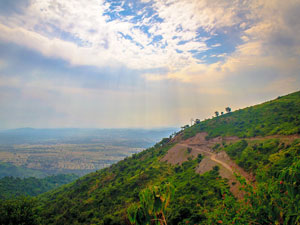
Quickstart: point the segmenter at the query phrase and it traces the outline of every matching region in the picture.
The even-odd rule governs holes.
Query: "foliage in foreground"
[[[131,224],[142,224],[149,225],[147,224],[163,225],[167,225],[166,215],[168,206],[174,195],[174,187],[170,184],[162,184],[164,185],[150,187],[140,192],[139,197],[140,201],[139,203],[135,203],[130,206],[127,211],[128,217]]]
[[[32,198],[23,197],[19,197],[19,198],[0,201],[0,224],[3,225],[32,225],[39,224],[38,217],[39,213],[38,212],[35,208],[37,204],[36,200]]]

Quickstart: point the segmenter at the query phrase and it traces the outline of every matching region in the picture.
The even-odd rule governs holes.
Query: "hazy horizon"
[[[174,129],[180,129],[180,127],[170,126],[169,127],[165,126],[166,127],[116,127],[112,128],[108,127],[69,127],[24,127],[6,128],[4,129],[0,127],[0,131],[19,130],[23,130],[21,129],[27,130],[25,129],[44,130],[70,130],[72,129],[77,130],[75,129],[82,130],[155,130]]]
[[[228,105],[233,110],[257,104],[299,90],[300,84],[300,22],[299,18],[300,0],[273,0],[225,1],[195,0],[94,0],[90,1],[68,0],[11,0],[0,2],[0,113],[1,129],[12,129],[25,127],[44,128],[68,127],[91,128],[137,128],[178,127],[190,123],[191,118],[207,119],[212,117],[215,111],[223,112]]]

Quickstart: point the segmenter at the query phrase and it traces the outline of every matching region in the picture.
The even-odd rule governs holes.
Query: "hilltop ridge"
[[[249,137],[273,135],[278,134],[288,135],[300,133],[300,91],[292,93],[285,96],[281,96],[273,100],[264,103],[238,110],[210,119],[203,121],[202,122],[184,130],[183,134],[183,138],[186,139],[193,136],[197,133],[206,131],[208,134],[208,138],[220,136],[237,136],[241,138]]]

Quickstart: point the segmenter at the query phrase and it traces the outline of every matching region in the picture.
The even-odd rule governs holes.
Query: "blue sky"
[[[144,127],[179,126],[186,123],[192,118],[210,118],[216,110],[223,111],[225,107],[230,106],[235,109],[262,102],[298,90],[300,85],[300,20],[299,16],[300,0],[237,0],[233,1],[219,0],[214,1],[206,0],[117,0],[113,1],[95,0],[88,1],[74,0],[0,0],[0,112],[1,128],[34,127]]]

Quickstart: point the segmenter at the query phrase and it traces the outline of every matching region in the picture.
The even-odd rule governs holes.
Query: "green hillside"
[[[239,110],[216,117],[213,119],[206,120],[202,122],[184,130],[184,139],[194,136],[197,132],[207,132],[209,137],[226,136],[237,136],[242,138],[247,137],[264,136],[278,134],[288,135],[300,133],[300,92],[297,92],[290,94],[265,103]]]
[[[220,179],[216,170],[203,175],[196,174],[193,169],[197,166],[198,160],[192,160],[185,163],[181,166],[173,167],[165,163],[158,162],[159,160],[172,145],[168,145],[149,149],[131,158],[126,159],[107,169],[102,170],[79,179],[74,183],[40,197],[43,203],[41,206],[41,212],[46,224],[72,224],[76,223],[87,224],[124,224],[128,223],[126,208],[132,203],[138,201],[140,191],[150,186],[159,186],[166,183],[170,183],[176,186],[175,196],[168,212],[169,220],[177,224],[177,221],[186,220],[193,216],[195,221],[203,220],[199,214],[205,207],[213,208],[218,204],[223,192],[227,191],[227,186],[224,180]],[[194,206],[199,203],[199,208]]]
[[[24,178],[24,179],[12,177],[5,177],[0,179],[0,199],[4,199],[11,198],[24,195],[27,196],[35,196],[43,193],[60,186],[71,182],[78,178],[78,176],[73,174],[60,174],[58,175],[54,175],[39,179],[34,177]]]
[[[5,176],[21,177],[19,178],[32,177],[41,178],[47,176],[47,174],[40,171],[31,169],[24,167],[16,166],[12,164],[8,163],[0,162],[0,178],[7,177]]]
[[[14,201],[2,201],[0,207],[1,224],[8,224],[19,219],[7,212],[19,212],[19,218],[30,221],[30,224],[300,224],[300,141],[299,136],[289,136],[299,133],[300,109],[300,91],[263,104],[236,111],[213,119],[204,121],[182,131],[173,139],[166,138],[151,148],[125,159],[110,167],[87,175],[71,183],[41,195],[34,199],[18,199]],[[210,171],[200,175],[194,171],[203,158],[202,154],[193,158],[187,148],[185,153],[189,159],[181,165],[172,165],[159,160],[182,138],[186,139],[193,136],[199,132],[207,132],[210,138],[221,136],[237,136],[242,139],[232,142],[225,142],[214,147],[218,151],[224,151],[241,167],[255,175],[256,183],[248,183],[243,177],[238,177],[245,198],[238,199],[230,192],[228,180],[222,178],[219,173],[219,167],[215,167]],[[21,206],[29,212],[25,215],[16,210]],[[256,140],[247,137],[261,137]],[[269,138],[263,136],[276,135]]]

